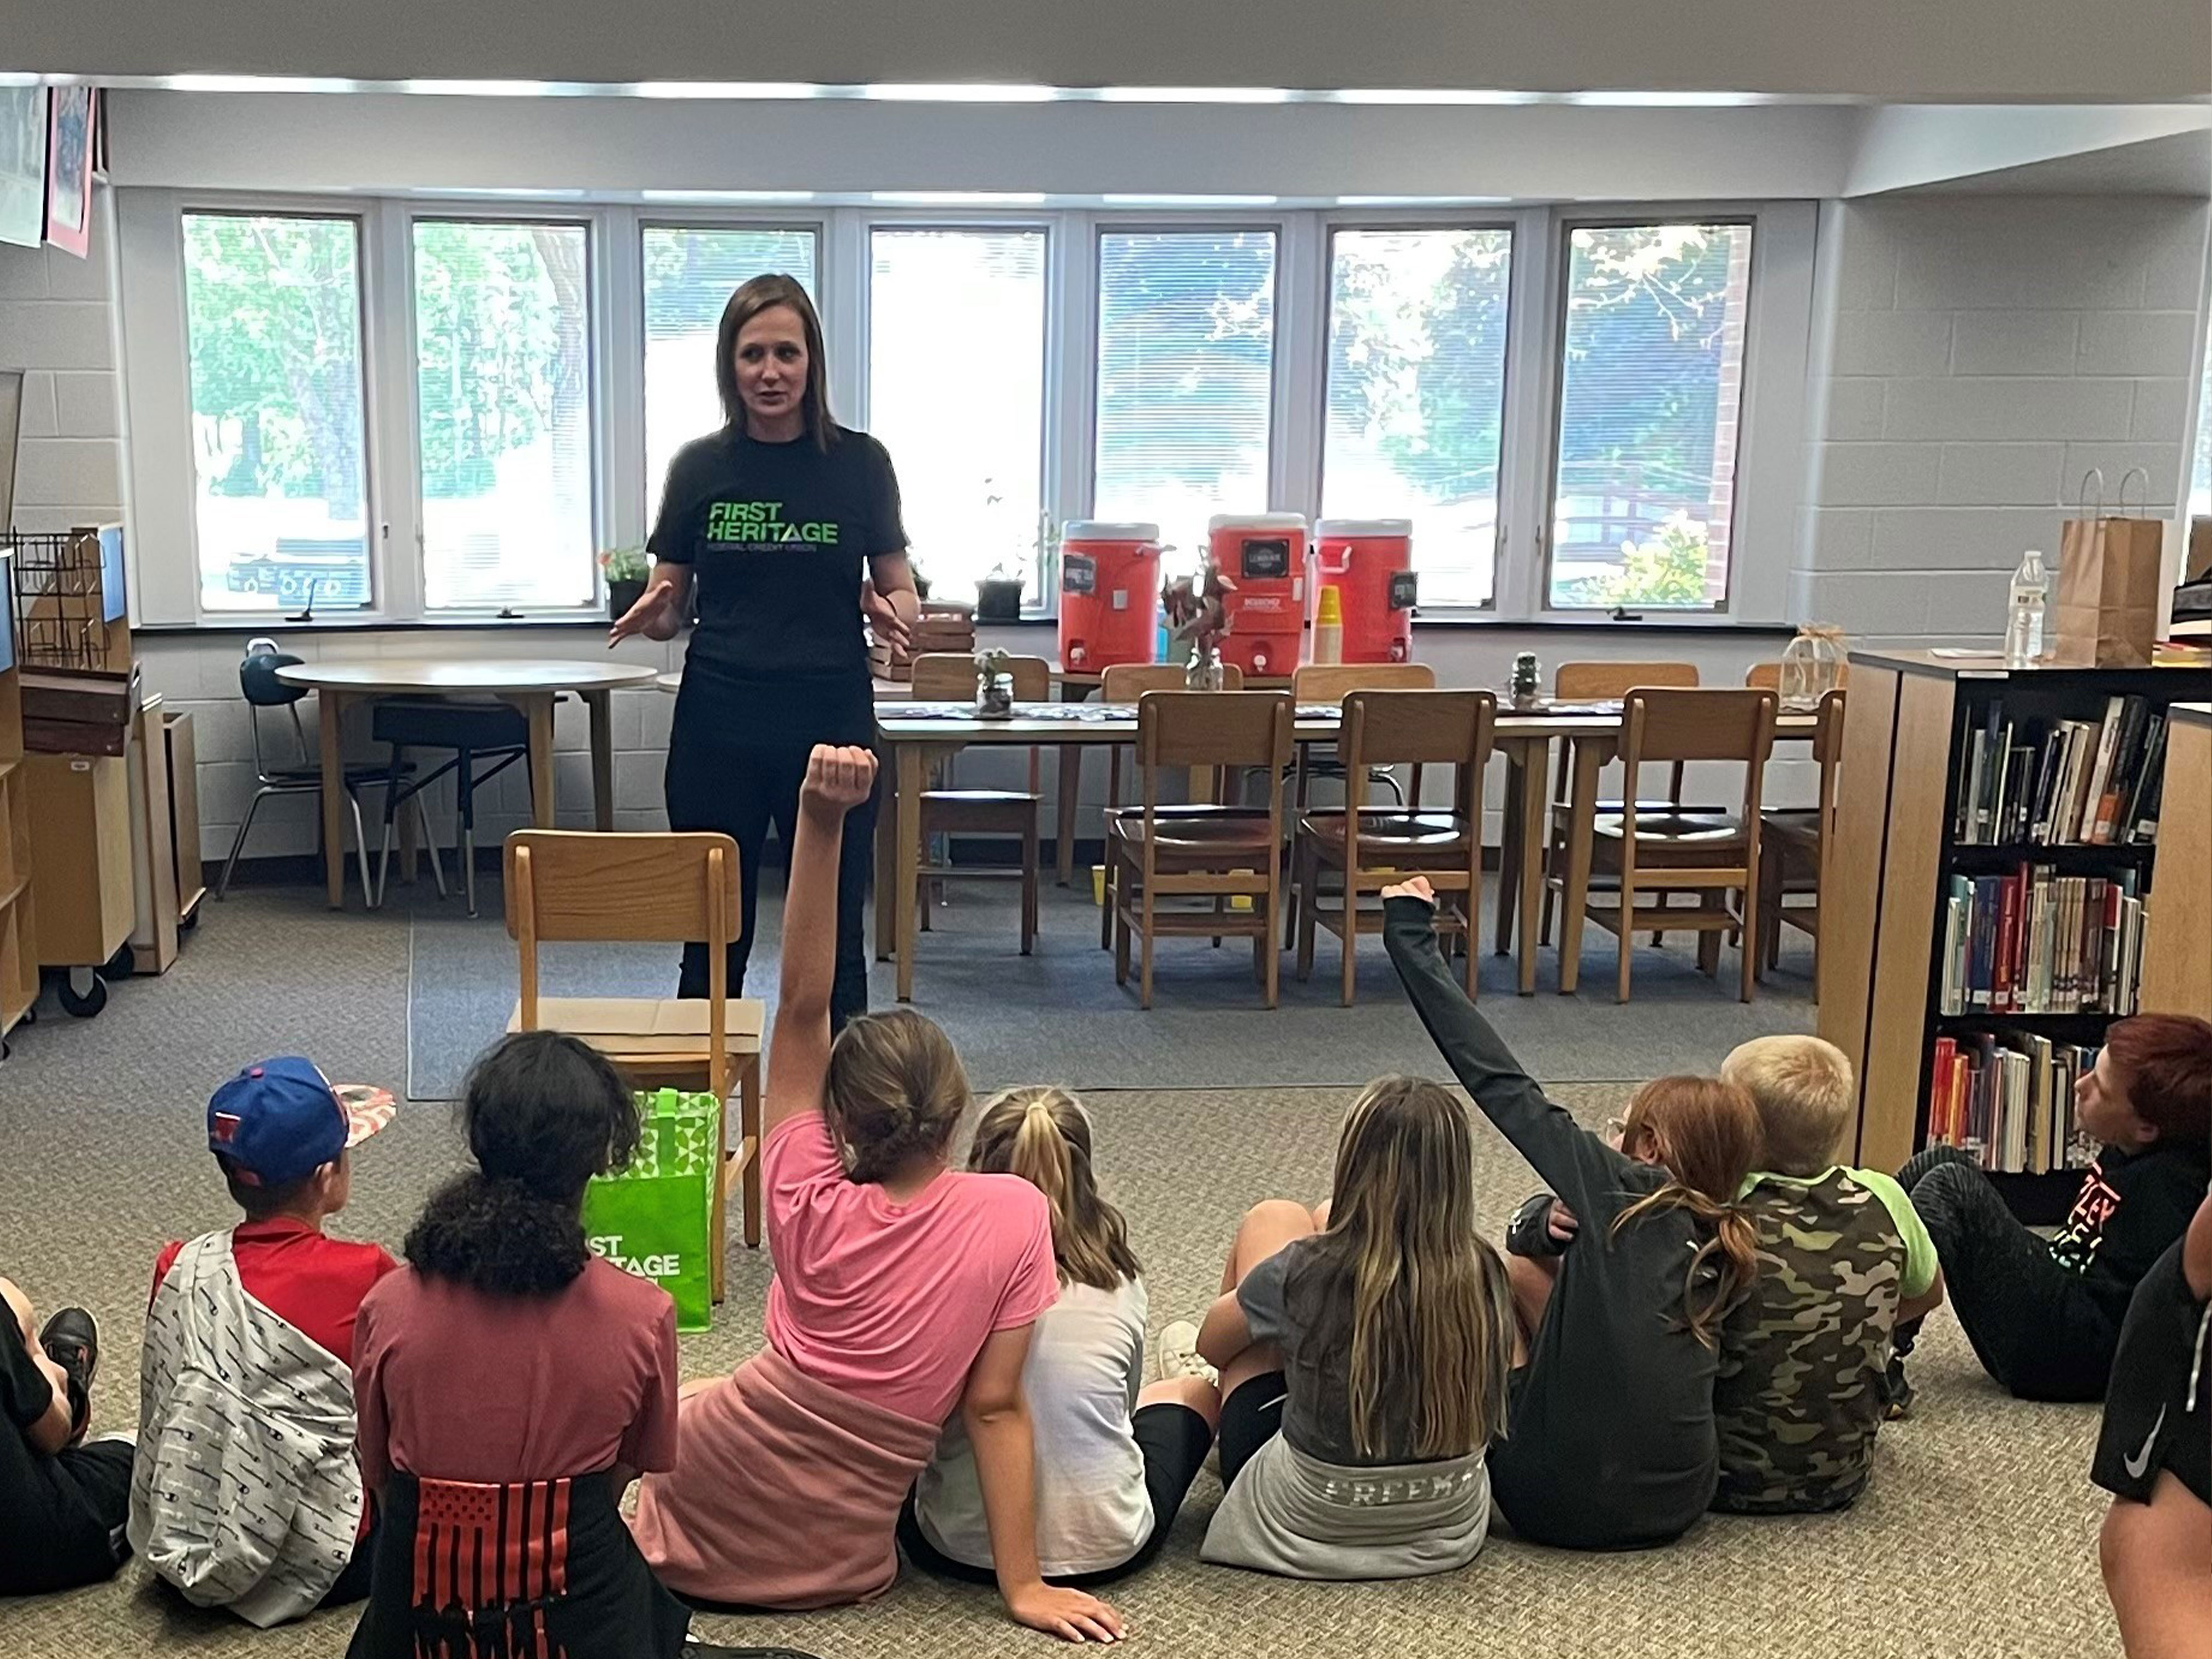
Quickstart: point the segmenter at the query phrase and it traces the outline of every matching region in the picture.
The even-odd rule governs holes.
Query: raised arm
[[[830,1015],[837,933],[837,880],[845,816],[868,798],[874,786],[876,757],[866,748],[816,745],[801,791],[789,866],[782,925],[781,981],[768,1058],[764,1134],[790,1115],[821,1109],[830,1045]]]
[[[1538,1085],[1527,1075],[1492,1027],[1471,1002],[1443,958],[1433,928],[1433,897],[1425,879],[1418,878],[1385,890],[1385,945],[1418,1014],[1445,1061],[1482,1111],[1547,1183],[1583,1219],[1618,1207],[1628,1161],[1545,1097]]]

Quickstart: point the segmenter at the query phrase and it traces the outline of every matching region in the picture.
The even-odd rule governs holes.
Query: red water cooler
[[[1310,598],[1307,520],[1297,514],[1213,517],[1209,530],[1211,561],[1236,586],[1224,603],[1230,626],[1219,650],[1223,662],[1235,665],[1248,677],[1289,678],[1299,665]]]
[[[1157,525],[1070,520],[1061,538],[1059,648],[1061,667],[1071,672],[1097,673],[1110,665],[1152,663],[1156,652],[1161,551]]]
[[[1411,520],[1324,520],[1316,526],[1317,583],[1338,586],[1343,611],[1342,660],[1346,663],[1398,663],[1411,659],[1411,628],[1416,597],[1416,579],[1411,562]]]

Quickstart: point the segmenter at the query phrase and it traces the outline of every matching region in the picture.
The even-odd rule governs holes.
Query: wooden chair
[[[1040,819],[1041,814],[1040,750],[1033,744],[1028,751],[1027,790],[952,788],[944,778],[921,796],[921,827],[925,860],[921,865],[921,928],[929,930],[933,895],[944,879],[1018,879],[1021,884],[1020,945],[1022,954],[1031,953],[1039,922]],[[956,652],[924,654],[912,662],[912,693],[917,701],[971,701],[975,696],[976,677],[974,656]],[[1012,836],[1020,842],[1019,869],[951,865],[949,845],[943,864],[926,861],[931,838],[965,834]],[[1018,702],[1042,702],[1051,698],[1051,667],[1042,657],[1017,656],[1007,661]]]
[[[1178,664],[1126,664],[1109,665],[1101,675],[1100,702],[1108,704],[1134,704],[1147,692],[1188,689],[1184,668]],[[1109,778],[1105,805],[1109,811],[1121,804],[1121,744],[1109,747]],[[1236,692],[1243,690],[1243,670],[1234,664],[1223,664],[1224,691]]]
[[[1819,769],[1819,803],[1812,809],[1769,809],[1761,813],[1762,936],[1759,955],[1761,973],[1778,962],[1781,927],[1786,922],[1812,936],[1814,953],[1814,1000],[1818,1001],[1820,925],[1820,887],[1838,815],[1846,691],[1838,688],[1824,694],[1816,709],[1812,754]],[[1786,896],[1812,894],[1810,905],[1784,907]]]
[[[1631,933],[1662,928],[1698,933],[1700,970],[1715,972],[1723,935],[1739,932],[1742,942],[1740,1000],[1752,1000],[1759,939],[1759,824],[1765,769],[1771,752],[1778,699],[1766,690],[1637,689],[1626,696],[1617,752],[1632,779],[1645,763],[1735,762],[1746,769],[1741,806],[1735,813],[1666,806],[1578,815],[1569,852],[1561,953],[1561,990],[1571,993],[1578,975],[1581,923],[1587,917],[1618,936],[1617,998],[1626,1002],[1631,987]],[[1593,875],[1608,876],[1619,896],[1617,906],[1590,903]],[[1663,908],[1668,895],[1693,893],[1700,902],[1695,909]],[[1645,894],[1659,898],[1658,907],[1638,903]]]
[[[1278,1005],[1284,770],[1291,752],[1294,704],[1289,693],[1220,692],[1150,691],[1139,698],[1137,752],[1142,805],[1108,811],[1108,912],[1114,934],[1116,983],[1127,984],[1132,931],[1141,940],[1140,1006],[1151,1006],[1154,942],[1158,936],[1250,936],[1267,1008]],[[1269,781],[1266,809],[1205,805],[1171,806],[1160,804],[1162,779],[1170,768],[1263,768]],[[1163,899],[1211,899],[1207,910],[1164,909]],[[1251,902],[1249,912],[1232,910],[1228,901],[1240,896]]]
[[[1697,665],[1682,661],[1571,661],[1559,664],[1554,672],[1553,697],[1563,702],[1611,702],[1639,687],[1693,688],[1700,684]],[[1574,806],[1569,797],[1573,742],[1559,744],[1549,815],[1549,836],[1545,855],[1546,882],[1540,939],[1547,945],[1553,940],[1555,899],[1565,885],[1567,834]],[[1640,811],[1680,808],[1684,782],[1683,767],[1671,768],[1668,793],[1663,798],[1643,798],[1640,775],[1630,769],[1626,787]],[[1592,807],[1599,814],[1619,813],[1626,809],[1623,799],[1601,798]],[[1654,935],[1654,945],[1662,943],[1662,935]]]
[[[1746,669],[1743,684],[1747,688],[1780,691],[1782,664],[1778,660],[1756,662]]]
[[[726,1104],[734,1084],[740,1100],[741,1140],[713,1188],[711,1290],[717,1303],[724,1295],[727,1187],[742,1176],[744,1237],[749,1247],[760,1243],[762,1212],[759,1167],[763,1003],[726,996],[726,948],[740,930],[738,854],[734,840],[721,833],[610,833],[526,830],[509,834],[503,850],[507,931],[520,944],[520,997],[508,1030],[553,1030],[573,1035],[609,1058],[639,1087],[705,1087]],[[541,998],[537,951],[541,943],[617,941],[687,942],[706,941],[711,987],[708,1000]]]
[[[1364,690],[1413,690],[1434,689],[1435,670],[1426,664],[1384,663],[1377,664],[1307,665],[1293,672],[1292,696],[1297,705],[1341,704],[1349,692]],[[1303,813],[1308,805],[1310,776],[1347,776],[1342,760],[1343,746],[1340,741],[1335,745],[1299,745],[1296,752],[1293,811]],[[1389,788],[1401,805],[1408,799],[1389,770],[1380,770],[1366,781]]]
[[[1370,808],[1349,794],[1345,811],[1301,813],[1293,850],[1292,902],[1297,921],[1297,977],[1304,981],[1311,972],[1316,927],[1325,927],[1342,941],[1341,999],[1346,1007],[1354,1002],[1358,944],[1364,916],[1379,931],[1379,912],[1363,909],[1361,900],[1413,872],[1425,873],[1442,900],[1457,895],[1457,907],[1437,906],[1437,931],[1459,934],[1465,946],[1467,993],[1475,997],[1478,957],[1473,943],[1480,908],[1483,780],[1492,747],[1497,698],[1488,690],[1352,690],[1343,698],[1344,726],[1339,745],[1348,780],[1364,780],[1372,768],[1409,765],[1417,781],[1424,765],[1450,765],[1454,769],[1452,806],[1443,813],[1421,810],[1416,781],[1413,807]],[[1323,873],[1337,872],[1339,905],[1325,910],[1320,903]]]

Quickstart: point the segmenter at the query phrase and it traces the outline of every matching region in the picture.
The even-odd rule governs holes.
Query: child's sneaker
[[[58,1310],[47,1322],[40,1335],[40,1347],[49,1359],[70,1378],[72,1434],[81,1434],[89,1416],[90,1392],[97,1368],[98,1340],[96,1323],[88,1310],[76,1306]]]
[[[1904,1420],[1911,1415],[1915,1390],[1905,1373],[1903,1357],[1893,1353],[1888,1362],[1883,1381],[1887,1419]]]
[[[1200,1377],[1212,1386],[1218,1387],[1218,1373],[1215,1368],[1205,1361],[1197,1351],[1198,1325],[1187,1320],[1172,1322],[1162,1330],[1158,1341],[1158,1357],[1161,1378]]]

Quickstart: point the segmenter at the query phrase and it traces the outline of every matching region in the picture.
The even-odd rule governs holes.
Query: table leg
[[[1058,801],[1056,813],[1057,884],[1068,886],[1073,878],[1075,821],[1079,809],[1083,749],[1078,744],[1061,744],[1057,749]]]
[[[581,693],[589,713],[594,819],[595,828],[603,834],[614,829],[613,763],[611,691],[602,690]]]
[[[1518,742],[1498,744],[1506,762],[1506,789],[1501,815],[1501,836],[1494,953],[1504,956],[1510,950],[1518,902],[1520,860],[1526,852],[1521,842],[1521,793],[1524,775],[1525,745]]]
[[[1518,872],[1517,915],[1518,992],[1524,996],[1535,991],[1540,914],[1545,874],[1545,851],[1548,832],[1547,792],[1544,784],[1549,764],[1550,740],[1540,737],[1527,740],[1521,747],[1521,787],[1518,838],[1522,850]]]
[[[896,996],[900,1002],[911,1001],[915,950],[919,874],[921,801],[926,763],[921,744],[907,744],[897,747],[895,861],[896,875],[894,886]]]
[[[1571,823],[1567,848],[1567,872],[1562,899],[1559,987],[1561,994],[1571,994],[1577,989],[1594,833],[1595,806],[1600,772],[1609,749],[1606,742],[1572,739]]]
[[[339,910],[344,907],[344,873],[346,850],[343,825],[343,768],[341,733],[343,695],[326,685],[318,690],[322,834],[328,908]]]
[[[520,700],[528,719],[528,756],[530,763],[532,822],[539,829],[555,828],[554,747],[553,743],[553,694],[532,694]]]

